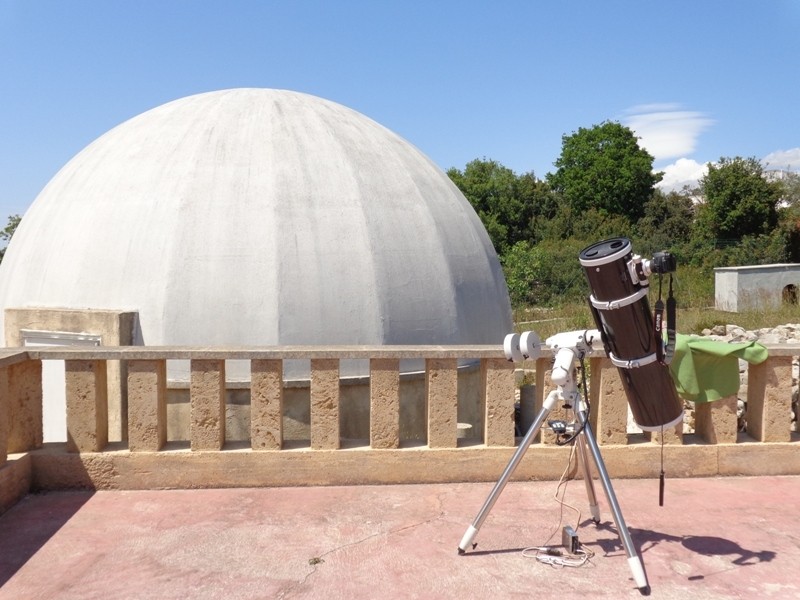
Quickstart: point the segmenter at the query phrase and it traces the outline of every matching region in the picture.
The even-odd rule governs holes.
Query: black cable
[[[664,507],[665,482],[664,459],[664,424],[661,427],[661,468],[659,480],[659,506]]]

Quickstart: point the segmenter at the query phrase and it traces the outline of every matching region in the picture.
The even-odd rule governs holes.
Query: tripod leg
[[[589,464],[586,449],[586,443],[582,433],[577,436],[577,445],[578,459],[580,463],[586,488],[588,498],[593,521],[596,523],[600,523],[600,512],[591,472],[589,470]]]
[[[598,446],[586,417],[585,411],[581,410],[576,412],[576,418],[583,427],[582,435],[585,439],[593,458],[616,524],[620,538],[628,558],[628,563],[631,570],[637,587],[644,591],[649,590],[649,586],[641,560],[634,546],[629,532],[613,489]]]
[[[482,524],[527,450],[543,423],[558,401],[559,396],[557,391],[552,391],[545,400],[542,408],[512,457],[499,479],[493,488],[473,522],[467,529],[458,546],[458,554],[464,554],[468,547],[470,547]]]

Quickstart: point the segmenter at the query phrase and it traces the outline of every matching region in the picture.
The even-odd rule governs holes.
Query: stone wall
[[[710,339],[731,343],[748,342],[756,341],[765,344],[775,344],[800,343],[800,323],[795,324],[787,324],[771,328],[763,328],[755,330],[747,330],[735,324],[719,325],[702,331],[702,335]],[[748,388],[748,362],[739,359],[740,385],[737,410],[740,430],[744,430],[746,424],[744,418]],[[800,361],[797,357],[793,357],[792,364],[792,431],[798,431],[798,399],[800,395],[798,383],[800,376]]]

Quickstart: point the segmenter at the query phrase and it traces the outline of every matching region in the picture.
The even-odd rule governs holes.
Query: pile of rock
[[[702,335],[709,338],[727,342],[739,342],[758,341],[762,343],[780,343],[795,342],[800,343],[800,324],[787,324],[772,328],[764,328],[753,331],[749,331],[737,325],[719,325],[712,328],[703,330]]]

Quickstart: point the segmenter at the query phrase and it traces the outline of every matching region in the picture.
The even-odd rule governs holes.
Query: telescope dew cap
[[[631,241],[627,238],[613,238],[595,243],[582,250],[579,256],[579,260],[582,266],[586,267],[597,266],[610,263],[628,255],[632,250]]]

